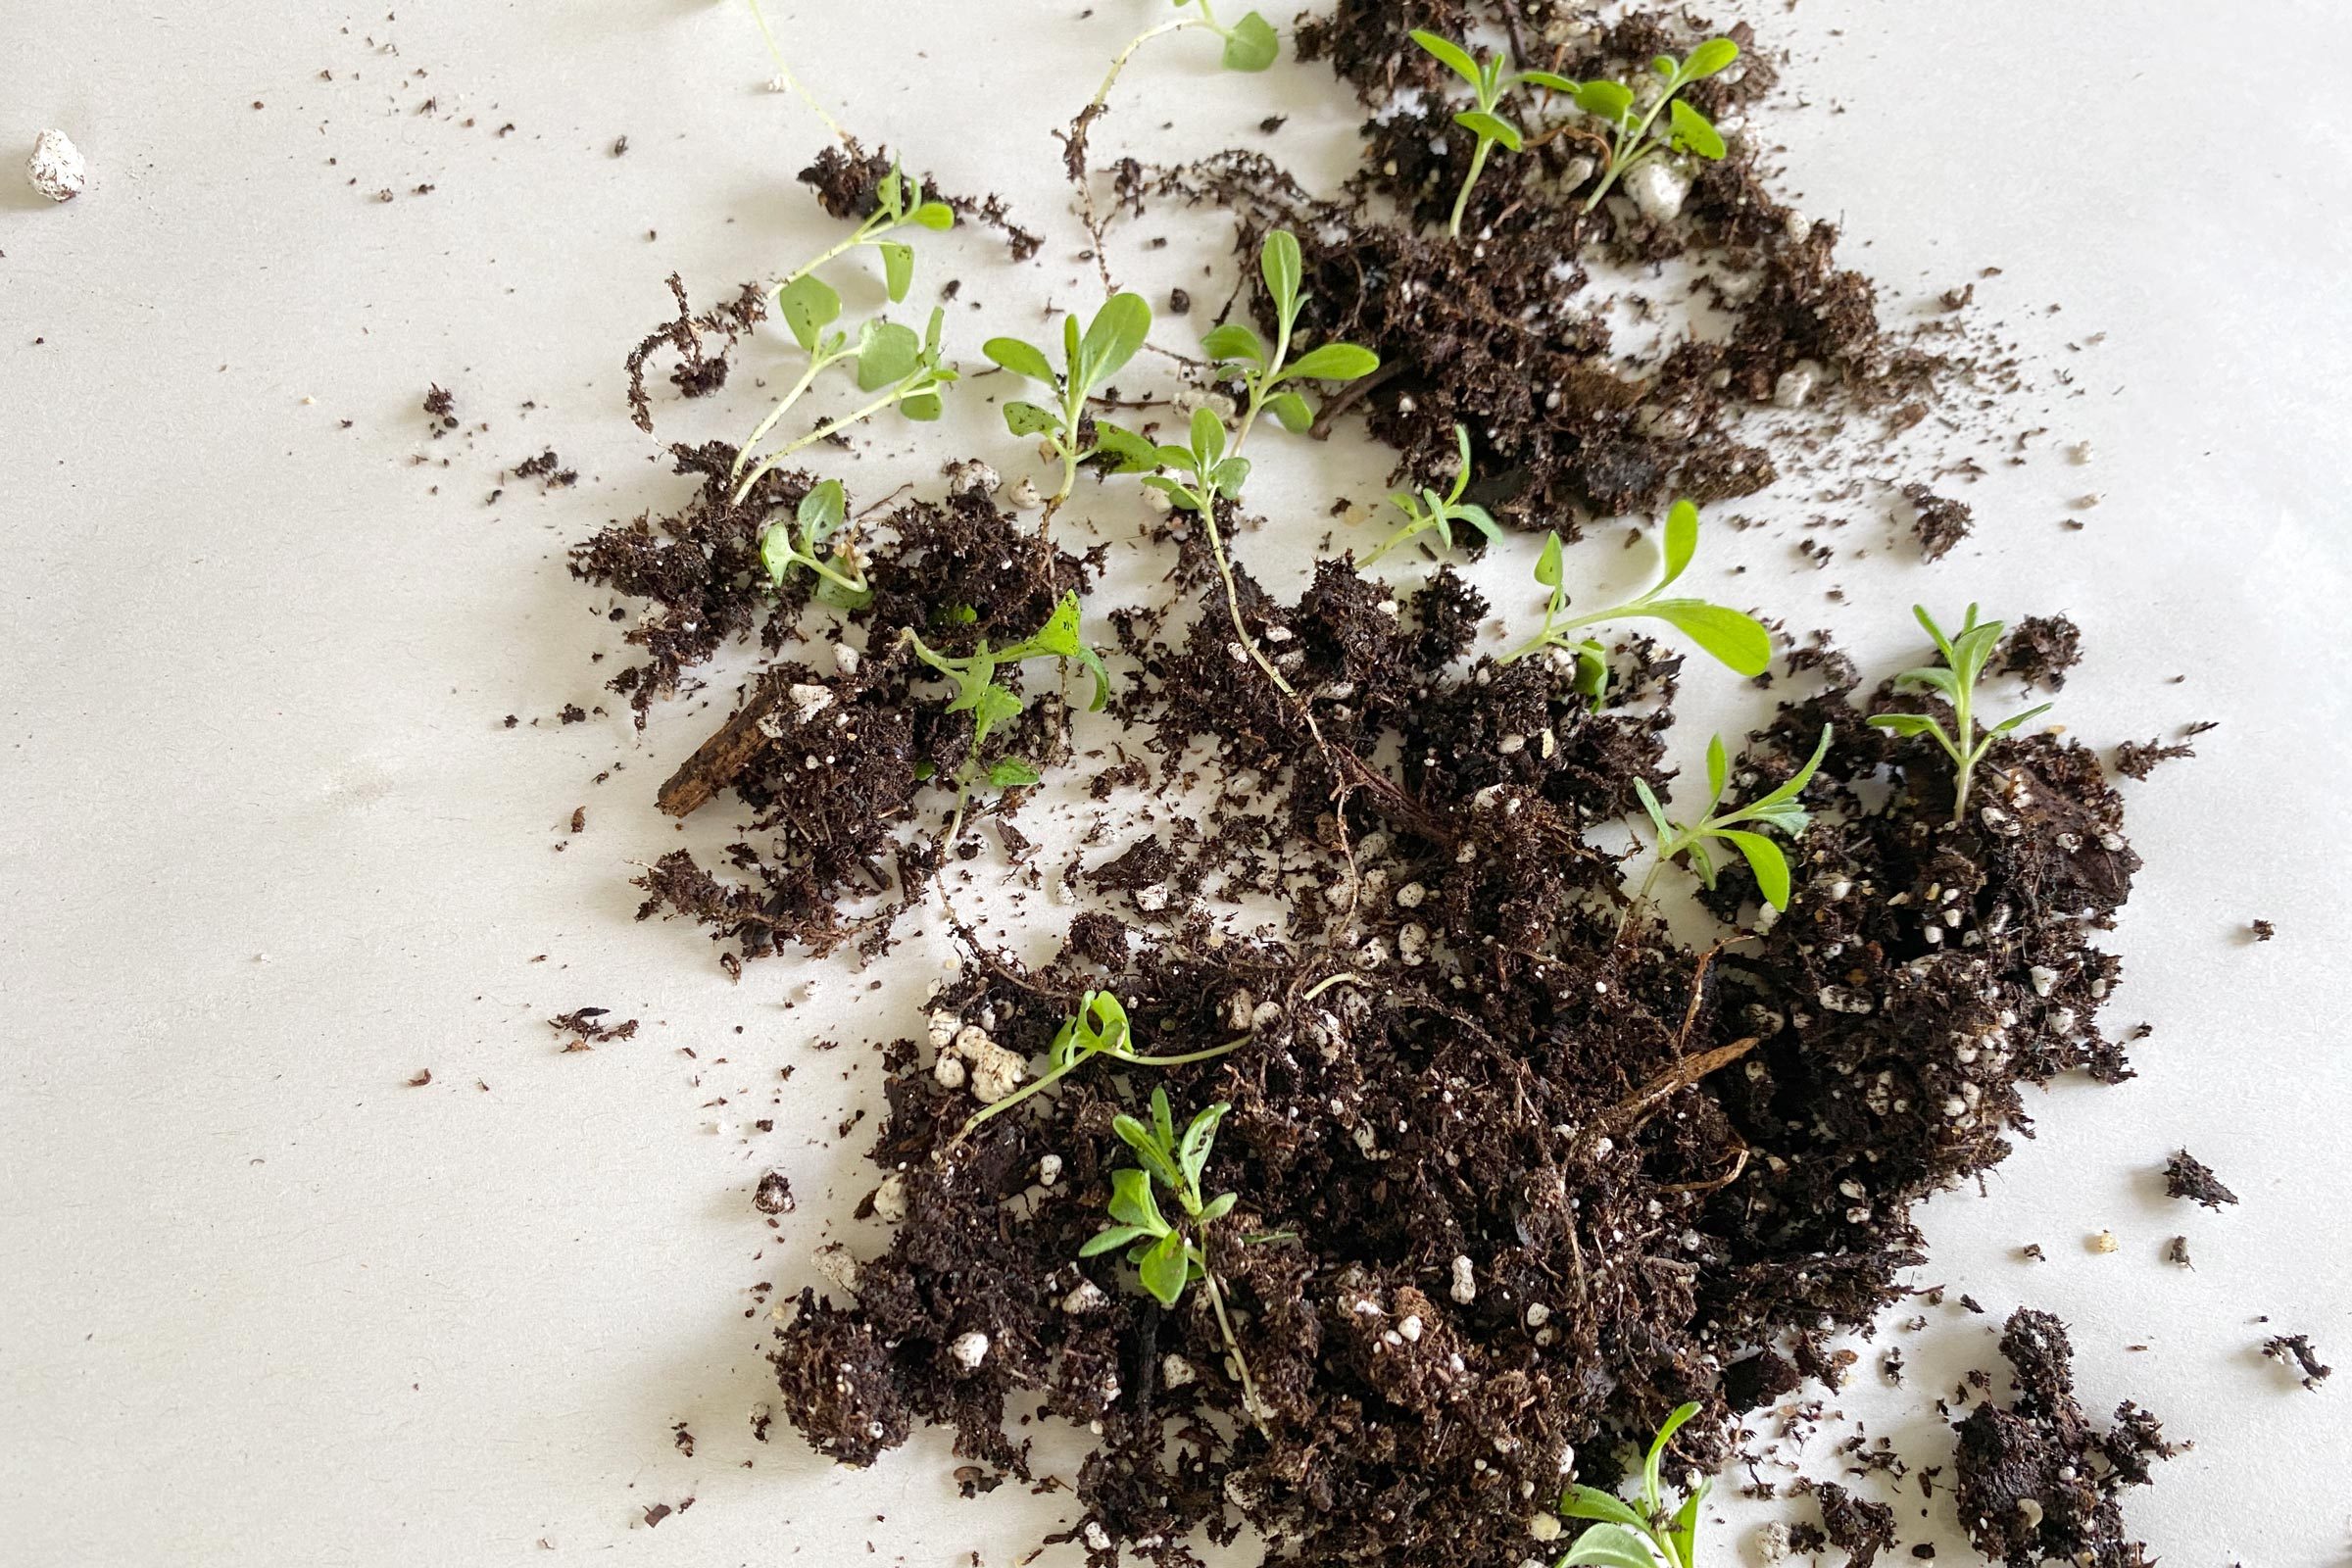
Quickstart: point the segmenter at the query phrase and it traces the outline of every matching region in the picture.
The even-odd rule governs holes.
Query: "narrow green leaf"
[[[1238,19],[1224,42],[1222,62],[1225,69],[1252,73],[1264,71],[1279,57],[1279,40],[1274,28],[1259,13],[1252,11]]]
[[[1486,508],[1475,504],[1456,504],[1449,507],[1452,514],[1473,524],[1490,541],[1499,539],[1501,531],[1498,524]]]
[[[1003,413],[1007,429],[1013,436],[1031,436],[1059,431],[1060,415],[1035,404],[1017,400],[1004,404]]]
[[[873,391],[903,380],[916,368],[921,356],[921,342],[910,328],[898,323],[874,321],[867,323],[859,347],[858,358],[858,384],[862,391]]]
[[[1356,379],[1377,369],[1380,364],[1378,356],[1369,350],[1350,343],[1329,343],[1313,349],[1283,368],[1282,378],[1344,381]]]
[[[1152,1233],[1136,1226],[1117,1226],[1099,1232],[1082,1245],[1079,1254],[1082,1258],[1095,1256],[1126,1246]]]
[[[1655,1507],[1662,1500],[1661,1464],[1672,1439],[1679,1430],[1698,1413],[1699,1405],[1693,1401],[1684,1403],[1671,1412],[1659,1428],[1646,1456],[1644,1471],[1644,1492]],[[1776,906],[1786,907],[1787,873],[1786,862],[1781,861],[1781,882],[1782,898],[1776,901]],[[1779,859],[1779,850],[1768,841],[1759,840],[1771,849],[1774,858]]]
[[[1771,636],[1757,620],[1741,612],[1696,600],[1672,599],[1653,601],[1642,608],[1641,614],[1669,621],[1699,647],[1735,672],[1750,677],[1764,672],[1771,661]]]
[[[1175,1149],[1176,1136],[1170,1101],[1164,1088],[1155,1087],[1151,1098],[1152,1123],[1158,1151],[1165,1156]]]
[[[1581,83],[1550,72],[1538,70],[1520,73],[1517,80],[1564,94],[1574,95],[1580,88]]]
[[[1720,74],[1740,57],[1739,44],[1727,37],[1717,37],[1708,40],[1693,50],[1684,68],[1686,79],[1695,80]]]
[[[1870,717],[1867,721],[1869,725],[1906,737],[1914,737],[1940,731],[1940,723],[1933,716],[1918,714],[1882,714]]]
[[[1825,724],[1819,741],[1809,760],[1786,781],[1747,808],[1750,813],[1794,799],[1812,779],[1833,739],[1834,726]]]
[[[2049,710],[2053,705],[2045,703],[2012,716],[1991,727],[1989,734],[2000,735],[2011,733],[2027,722]]]
[[[1146,340],[1152,320],[1150,305],[1139,295],[1123,291],[1105,302],[1089,324],[1081,341],[1080,360],[1084,388],[1089,394],[1130,361]]]
[[[1634,781],[1635,791],[1662,841],[1673,836],[1673,827],[1663,810],[1662,806],[1645,780],[1637,777]]]
[[[1007,758],[993,763],[987,778],[993,787],[1004,789],[1037,785],[1042,779],[1042,772],[1026,761],[1016,758]]]
[[[1746,830],[1725,828],[1717,830],[1717,835],[1735,845],[1742,854],[1754,873],[1761,896],[1774,907],[1785,910],[1789,901],[1790,875],[1784,853],[1774,841],[1761,834]]]
[[[1149,1130],[1138,1118],[1123,1113],[1114,1115],[1112,1124],[1114,1133],[1140,1154],[1151,1148],[1151,1135]],[[1114,1171],[1114,1190],[1116,1186],[1116,1175]]]
[[[1408,34],[1421,48],[1455,72],[1466,83],[1476,86],[1480,81],[1480,71],[1472,56],[1458,45],[1433,32],[1423,29],[1414,29]]]
[[[1962,684],[1960,675],[1950,668],[1930,666],[1901,672],[1893,678],[1892,684],[1897,690],[1921,688],[1931,689],[1956,703]]]
[[[1219,1196],[1204,1206],[1200,1220],[1203,1224],[1211,1224],[1225,1217],[1234,1207],[1238,1201],[1238,1194],[1228,1193]]]
[[[1299,244],[1295,235],[1287,229],[1274,229],[1268,233],[1261,248],[1260,266],[1261,273],[1280,318],[1287,320],[1296,314],[1302,277],[1302,262]]]
[[[1046,355],[1034,346],[1020,339],[1001,336],[989,339],[982,346],[983,355],[1001,368],[1051,387],[1058,385],[1058,379]]]
[[[1710,738],[1706,754],[1706,763],[1710,788],[1710,807],[1721,799],[1726,788],[1728,773],[1728,756],[1720,734]]]
[[[910,285],[915,256],[910,246],[899,242],[882,241],[876,245],[884,262],[887,296],[893,303],[905,301]]]
[[[1452,119],[1482,140],[1498,143],[1511,152],[1520,152],[1523,147],[1522,133],[1512,122],[1494,114],[1481,110],[1458,112]]]
[[[1677,148],[1712,161],[1718,161],[1726,157],[1727,147],[1719,131],[1703,114],[1679,97],[1669,104],[1674,143]]]
[[[778,310],[795,339],[806,350],[816,352],[820,330],[840,316],[842,303],[838,293],[822,280],[812,275],[805,275],[784,286],[778,293]]]
[[[1558,1511],[1567,1518],[1616,1523],[1638,1530],[1645,1527],[1645,1521],[1626,1502],[1610,1493],[1580,1485],[1571,1485],[1561,1498]]]
[[[1563,545],[1559,535],[1553,532],[1548,534],[1534,571],[1535,580],[1541,585],[1555,589],[1561,588],[1563,580]]]
[[[1662,537],[1663,574],[1653,593],[1670,585],[1684,573],[1695,554],[1699,524],[1699,514],[1695,506],[1688,500],[1678,500],[1671,507]]]
[[[1218,1102],[1199,1113],[1186,1130],[1180,1150],[1180,1167],[1197,1189],[1201,1171],[1210,1152],[1218,1125],[1231,1108],[1229,1102]]]

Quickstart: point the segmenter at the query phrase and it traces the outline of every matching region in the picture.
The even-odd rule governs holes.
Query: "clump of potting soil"
[[[2173,1198],[2191,1200],[2211,1209],[2238,1203],[2239,1198],[2221,1182],[2210,1167],[2182,1149],[2168,1158],[2165,1173],[2167,1195]]]
[[[2180,1451],[2165,1439],[2158,1419],[2128,1401],[2119,1406],[2108,1432],[2094,1431],[2073,1393],[2072,1348],[2063,1324],[2047,1313],[2021,1308],[2006,1323],[1999,1348],[2012,1368],[2017,1393],[2008,1407],[1983,1401],[1958,1424],[1956,1507],[1977,1550],[2013,1568],[2034,1568],[2049,1559],[2084,1564],[2088,1568],[2143,1568],[2149,1561],[2142,1544],[2127,1540],[2118,1497],[2124,1490],[2149,1482],[2151,1463]]]
[[[2302,1387],[2317,1392],[2321,1384],[2332,1375],[2333,1368],[2321,1360],[2311,1339],[2304,1334],[2274,1337],[2265,1341],[2262,1353],[2267,1357],[2299,1369]]]

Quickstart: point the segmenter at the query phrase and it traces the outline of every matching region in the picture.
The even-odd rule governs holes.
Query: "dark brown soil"
[[[2237,1196],[2219,1181],[2212,1169],[2182,1149],[2169,1158],[2166,1167],[2166,1186],[2169,1197],[2191,1200],[2212,1209],[2239,1202]]]
[[[2095,754],[2046,733],[1998,741],[1958,822],[1944,755],[1868,726],[1871,714],[1914,708],[1816,637],[1786,660],[1790,702],[1733,760],[1743,796],[1787,779],[1831,725],[1786,917],[1764,919],[1742,865],[1703,898],[1723,940],[1687,948],[1630,894],[1595,832],[1638,812],[1637,780],[1658,790],[1683,660],[1644,638],[1617,645],[1607,699],[1585,697],[1551,662],[1472,657],[1487,604],[1449,569],[1403,593],[1332,559],[1289,601],[1234,566],[1239,616],[1297,696],[1247,662],[1198,523],[1166,523],[1168,602],[1094,610],[1119,631],[1118,753],[1074,759],[1050,664],[1001,672],[1033,699],[989,748],[1092,778],[1104,815],[1061,879],[1095,898],[1041,967],[979,947],[932,1000],[926,1037],[890,1042],[869,1211],[897,1222],[887,1250],[832,1293],[803,1292],[773,1349],[782,1411],[820,1453],[864,1466],[928,1423],[952,1428],[970,1494],[1035,1475],[1020,1428],[1032,1403],[1090,1435],[1072,1530],[1093,1563],[1191,1564],[1190,1537],[1258,1532],[1278,1556],[1420,1568],[1514,1568],[1569,1475],[1599,1486],[1678,1403],[1699,1402],[1675,1462],[1712,1469],[1733,1453],[1733,1419],[1849,1365],[1829,1337],[1869,1325],[1923,1255],[1916,1203],[1997,1163],[2032,1126],[2021,1091],[2076,1069],[2114,1083],[2132,1070],[2098,1015],[2122,966],[2097,946],[2140,865]],[[1363,171],[1338,199],[1308,194],[1261,153],[1114,176],[1129,201],[1166,193],[1235,211],[1246,254],[1276,224],[1302,238],[1309,343],[1342,337],[1378,349],[1384,368],[1340,396],[1417,476],[1442,472],[1468,424],[1481,502],[1520,529],[1751,494],[1811,454],[1750,417],[1797,371],[1848,415],[1915,424],[1950,367],[1883,327],[1870,281],[1838,265],[1835,226],[1794,217],[1745,151],[1701,172],[1681,220],[1653,224],[1617,203],[1582,216],[1561,137],[1479,187],[1466,244],[1442,234],[1462,147],[1392,94],[1432,80],[1405,24],[1459,29],[1464,8],[1346,1],[1300,35],[1374,106]],[[727,445],[670,448],[693,491],[675,512],[606,528],[571,554],[641,659],[611,679],[639,720],[733,645],[761,653],[724,718],[659,791],[678,816],[732,797],[745,824],[718,866],[677,850],[643,873],[641,910],[706,926],[729,966],[787,951],[878,950],[978,837],[938,833],[973,732],[900,643],[908,628],[950,655],[1026,635],[1098,570],[966,483],[859,526],[872,602],[838,616],[763,574],[759,533],[819,476],[774,471],[737,505]],[[2076,1545],[2127,1566],[2112,1487],[2162,1446],[2144,1415],[2093,1440],[2068,1391],[2063,1333],[2025,1313],[2006,1339],[2021,1397],[1963,1424],[1963,1491],[2001,1516],[1970,1526],[1995,1554]],[[1203,1289],[1163,1309],[1111,1258],[1080,1259],[1126,1154],[1110,1124],[1158,1087],[1182,1109],[1230,1102],[1204,1181],[1240,1200],[1212,1259],[1263,1403],[1251,1419]],[[963,1137],[977,1082],[942,1050],[1005,1049],[1034,1065],[1090,989],[1120,997],[1148,1053],[1232,1052],[1167,1070],[1090,1068]],[[1688,254],[1742,279],[1711,286],[1730,332],[1632,364],[1580,290],[1594,268],[1646,268]],[[632,414],[651,429],[647,367],[666,350],[688,397],[724,383],[728,349],[764,311],[757,290],[698,316],[673,278],[678,315],[629,357]],[[1705,32],[1656,13],[1540,49],[1547,68],[1623,77]],[[1820,1482],[1821,1535],[1865,1565],[1894,1543],[1888,1507]],[[862,216],[889,159],[829,147],[803,175],[836,218]],[[2009,667],[2056,687],[2079,654],[2071,622],[2021,622]],[[1774,77],[1752,46],[1747,71],[1692,93],[1711,114],[1752,104]],[[1967,509],[1917,490],[1923,550],[1937,555],[1968,528]],[[1014,861],[1032,857],[1014,791],[976,804]],[[1494,11],[1527,50],[1569,8],[1529,0]],[[1186,788],[1150,825],[1116,814],[1121,790]],[[1284,918],[1240,936],[1226,918],[1247,897],[1277,900]],[[2048,1512],[2028,1541],[2014,1503],[2030,1484]],[[755,1199],[772,1216],[792,1203],[775,1172]],[[1253,519],[1227,508],[1223,537],[1247,543]],[[557,1024],[602,1039],[590,1008]]]
[[[2082,1564],[2087,1568],[2144,1568],[2149,1561],[2140,1544],[2127,1540],[2117,1497],[2126,1488],[2148,1483],[2151,1462],[2180,1451],[2165,1440],[2157,1419],[2126,1400],[2106,1433],[2094,1432],[2073,1394],[2072,1348],[2063,1323],[2045,1313],[2020,1308],[2006,1323],[1999,1348],[2012,1367],[2016,1393],[2010,1406],[1982,1402],[1959,1423],[1956,1464],[1958,1513],[1979,1552],[2011,1568],[2035,1568],[2049,1558]]]
[[[2317,1392],[2321,1383],[2331,1376],[2333,1368],[2322,1362],[2309,1336],[2297,1335],[2272,1337],[2264,1343],[2263,1352],[2265,1356],[2283,1363],[2291,1362],[2301,1372],[2300,1381],[2305,1389]]]

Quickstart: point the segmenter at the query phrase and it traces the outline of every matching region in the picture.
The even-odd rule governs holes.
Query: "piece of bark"
[[[773,674],[764,675],[741,708],[662,785],[657,800],[662,811],[681,818],[700,808],[729,784],[768,739],[760,728],[783,698],[785,683]]]

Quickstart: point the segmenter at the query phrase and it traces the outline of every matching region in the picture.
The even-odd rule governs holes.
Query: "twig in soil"
[[[1760,1042],[1752,1036],[1680,1060],[1653,1078],[1643,1088],[1603,1114],[1600,1125],[1619,1131],[1629,1131],[1666,1099],[1746,1054]]]

